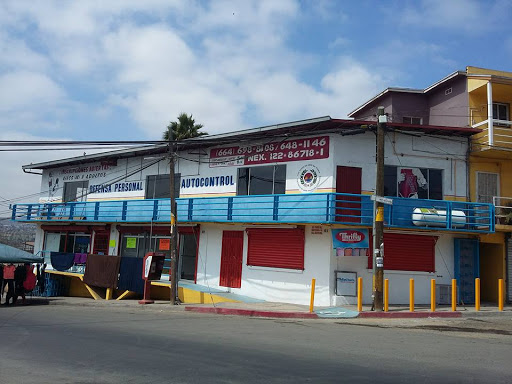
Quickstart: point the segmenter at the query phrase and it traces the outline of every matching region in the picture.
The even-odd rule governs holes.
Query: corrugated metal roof
[[[237,131],[214,135],[210,135],[179,141],[179,149],[182,150],[208,147],[236,142],[243,142],[271,137],[285,137],[289,135],[307,135],[322,132],[338,132],[343,134],[360,133],[354,128],[359,129],[363,126],[375,126],[376,121],[368,121],[344,119],[333,119],[328,116],[322,117]],[[139,147],[99,153],[33,164],[22,165],[22,169],[26,170],[35,169],[43,169],[82,164],[88,162],[100,161],[166,153],[168,149],[168,144],[159,144],[157,145]],[[428,134],[436,135],[459,136],[467,137],[480,132],[480,129],[456,127],[435,126],[391,123],[387,126],[402,130],[422,132]]]

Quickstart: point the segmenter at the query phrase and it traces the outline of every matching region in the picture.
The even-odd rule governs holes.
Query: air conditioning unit
[[[450,305],[451,303],[452,288],[450,284],[437,284],[436,287],[436,300],[437,304],[442,305]]]

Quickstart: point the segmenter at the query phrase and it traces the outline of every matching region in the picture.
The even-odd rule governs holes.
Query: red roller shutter
[[[304,270],[304,229],[248,229],[248,251],[247,264],[253,266],[259,266]]]
[[[414,271],[435,272],[435,245],[438,237],[433,236],[428,236],[390,233],[384,233],[384,240],[385,247],[384,256],[384,270],[391,270]],[[373,261],[371,255],[369,258],[368,268],[371,269]]]

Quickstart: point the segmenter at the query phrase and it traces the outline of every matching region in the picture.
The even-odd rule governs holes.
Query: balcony
[[[472,128],[478,128],[483,130],[472,137],[472,153],[486,151],[506,151],[503,155],[506,157],[510,156],[510,151],[512,151],[512,121],[504,120],[491,119],[492,123],[490,126],[488,119],[472,125]]]
[[[493,201],[495,208],[496,225],[505,226],[512,226],[512,197],[500,197],[494,196]]]
[[[177,211],[178,221],[182,223],[214,222],[219,223],[244,223],[339,224],[370,227],[373,223],[373,202],[368,195],[321,193],[303,194],[185,198],[177,199]],[[17,204],[12,207],[12,220],[21,222],[58,223],[64,222],[95,223],[170,223],[170,199],[147,199],[142,200],[83,202],[32,204]],[[390,228],[405,228],[421,230],[494,233],[494,208],[493,204],[398,198],[392,198],[394,204],[385,206],[385,227]]]

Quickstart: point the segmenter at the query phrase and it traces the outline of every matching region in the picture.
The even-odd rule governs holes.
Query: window
[[[304,270],[304,247],[305,237],[303,229],[255,229],[247,229],[248,238],[247,265],[256,266],[291,269]]]
[[[509,121],[509,104],[501,103],[493,103],[493,119]],[[509,127],[511,126],[508,124],[501,124],[499,123],[495,125],[501,125]]]
[[[145,198],[149,199],[170,198],[170,174],[163,174],[161,175],[151,175],[147,176],[146,181],[146,189]],[[177,173],[175,176],[175,196],[177,199],[180,195],[181,174]]]
[[[442,175],[442,170],[434,169],[407,167],[385,166],[384,173],[384,192],[385,196],[395,196],[408,198],[443,200]]]
[[[404,116],[402,122],[408,124],[421,125],[422,123],[422,118],[420,117],[408,117]]]
[[[286,185],[286,165],[275,165],[273,166],[265,166],[245,168],[239,168],[238,172],[237,195],[255,195],[278,194],[284,194]]]
[[[64,182],[64,190],[63,201],[64,203],[69,202],[77,202],[86,201],[86,198],[88,190],[88,186],[89,182],[87,181],[79,181],[75,182]]]
[[[493,196],[499,196],[499,181],[498,174],[496,173],[477,172],[477,180],[476,178],[477,186],[477,202],[493,204]]]
[[[69,232],[57,233],[45,232],[45,251],[49,252],[53,251],[54,252],[81,253],[90,253],[91,234]]]

